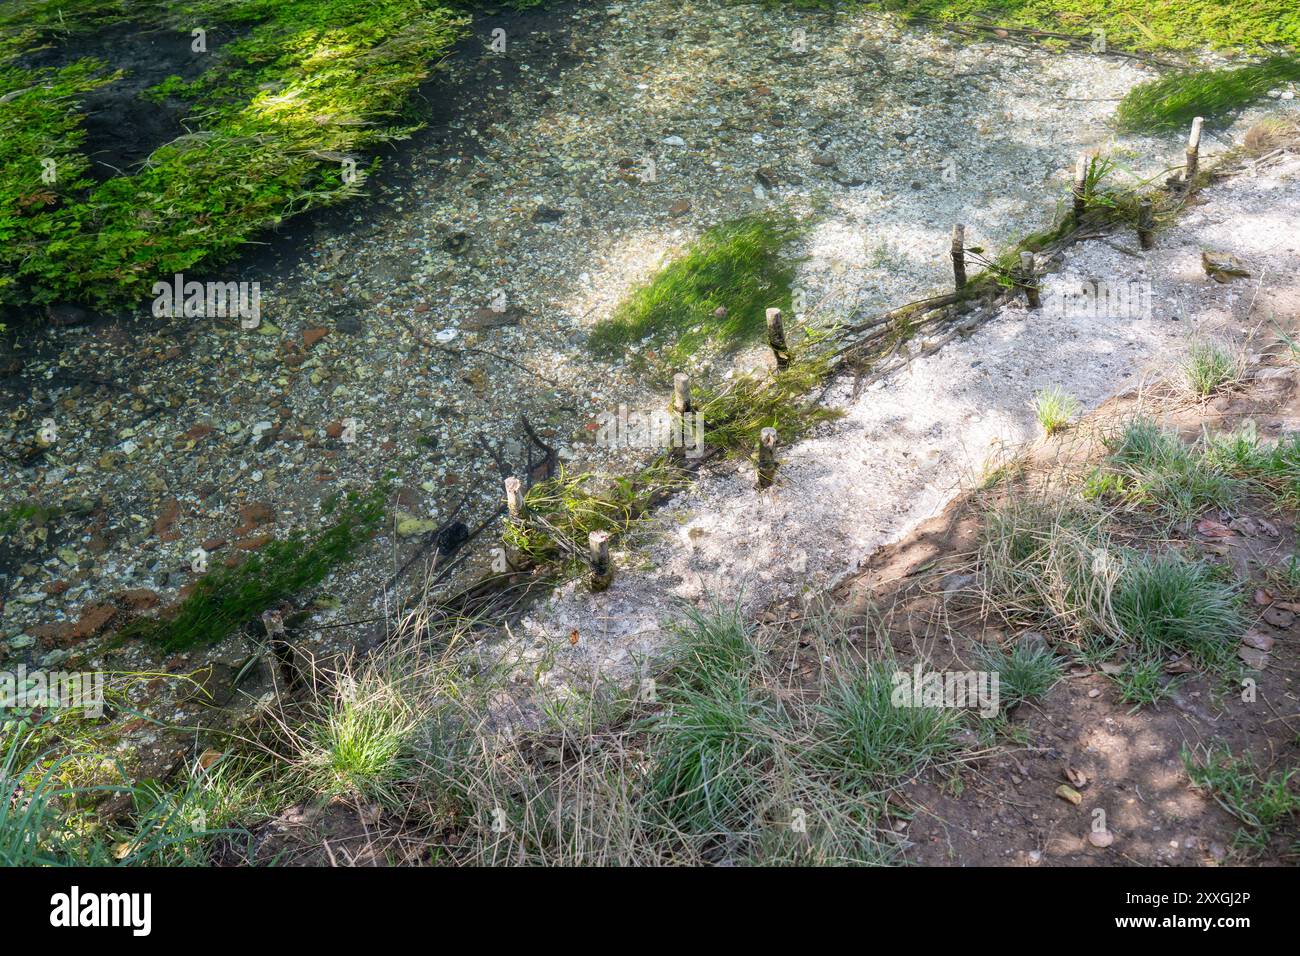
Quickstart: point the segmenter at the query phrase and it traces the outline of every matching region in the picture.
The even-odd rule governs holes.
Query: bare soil
[[[1238,514],[1213,516],[1228,521],[1265,517],[1280,534],[1240,533],[1221,540],[1192,533],[1170,540],[1170,547],[1186,545],[1210,561],[1228,562],[1257,592],[1249,607],[1250,626],[1276,639],[1267,668],[1256,674],[1257,702],[1243,702],[1238,688],[1199,674],[1187,674],[1169,699],[1139,710],[1117,699],[1113,684],[1102,672],[1078,664],[1041,700],[1018,708],[1011,718],[1017,740],[1005,739],[955,776],[930,776],[906,787],[896,823],[909,860],[920,865],[1005,866],[1217,865],[1247,862],[1295,865],[1297,826],[1280,828],[1265,852],[1247,857],[1234,854],[1231,843],[1240,824],[1207,795],[1191,788],[1181,755],[1184,748],[1225,745],[1234,755],[1251,757],[1263,774],[1300,764],[1300,692],[1295,679],[1300,652],[1295,626],[1275,627],[1264,615],[1276,601],[1294,601],[1298,595],[1281,593],[1266,573],[1295,555],[1297,515],[1254,500]],[[882,613],[895,649],[903,661],[925,652],[932,668],[967,667],[976,647],[1019,637],[963,586],[990,495],[976,491],[956,498],[944,512],[875,555],[863,573],[839,587],[834,596],[857,615]],[[1257,422],[1264,437],[1273,438],[1300,413],[1296,368],[1268,364],[1262,378],[1210,405],[1185,406],[1165,420],[1194,437],[1209,416],[1215,429],[1229,430],[1248,420]],[[1066,438],[1037,447],[1027,475],[1059,470],[1063,459],[1078,458],[1078,443]],[[1114,422],[1136,414],[1144,398],[1134,391],[1103,404],[1089,424]],[[1093,847],[1088,839],[1096,810],[1101,809],[1115,841],[1107,848]],[[1074,785],[1084,798],[1077,807],[1055,794],[1060,784]],[[1071,772],[1086,776],[1086,785],[1071,784]],[[1283,623],[1288,615],[1268,615]]]

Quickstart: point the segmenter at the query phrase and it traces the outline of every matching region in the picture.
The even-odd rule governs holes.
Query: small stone
[[[543,206],[534,210],[532,217],[533,223],[546,224],[551,224],[556,223],[566,215],[564,210]]]
[[[139,611],[153,608],[160,604],[161,598],[155,591],[145,588],[127,590],[121,594],[121,600],[131,611]]]
[[[399,518],[396,527],[397,534],[401,537],[410,537],[428,533],[438,528],[438,523],[431,519],[420,518],[412,515],[407,515]]]
[[[442,247],[448,252],[454,254],[460,254],[465,252],[469,247],[471,241],[469,235],[464,232],[455,232],[445,238],[442,243]]]
[[[1238,657],[1252,669],[1257,670],[1263,670],[1267,667],[1269,656],[1267,653],[1250,647],[1242,646],[1238,650]]]
[[[153,525],[153,533],[161,537],[170,531],[180,514],[180,506],[178,500],[174,498],[168,498],[163,502],[159,513]]]
[[[84,608],[78,621],[67,634],[70,638],[76,640],[83,640],[91,637],[102,631],[117,614],[117,610],[111,603],[90,604]]]
[[[54,304],[46,307],[47,318],[51,326],[63,328],[83,325],[88,323],[91,319],[91,315],[86,309],[70,304]]]
[[[487,307],[477,309],[466,318],[462,327],[467,331],[480,331],[496,328],[514,326],[520,324],[525,314],[524,310],[514,306],[500,311]]]
[[[263,525],[276,522],[276,512],[270,505],[260,502],[253,502],[240,507],[239,512],[240,522],[234,533],[241,536]]]
[[[1241,259],[1229,253],[1202,251],[1202,258],[1203,267],[1208,276],[1218,282],[1225,283],[1236,277],[1247,277],[1251,274]]]

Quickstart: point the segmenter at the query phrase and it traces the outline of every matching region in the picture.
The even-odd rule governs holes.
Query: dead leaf
[[[1251,668],[1257,670],[1264,670],[1268,662],[1268,654],[1262,651],[1247,647],[1243,645],[1238,650],[1238,657]]]
[[[1260,651],[1267,652],[1276,644],[1275,639],[1259,631],[1252,629],[1242,638],[1242,644]]]
[[[1227,524],[1229,528],[1239,533],[1249,536],[1256,536],[1258,533],[1258,528],[1254,520],[1248,516],[1239,516]]]
[[[1295,614],[1290,611],[1282,609],[1279,605],[1275,605],[1266,609],[1262,614],[1262,619],[1271,625],[1283,629],[1290,628],[1295,620]]]
[[[1062,784],[1055,791],[1055,795],[1077,806],[1081,804],[1082,800],[1082,795],[1069,786]]]
[[[1218,521],[1208,518],[1204,518],[1198,522],[1196,528],[1198,532],[1205,537],[1218,538],[1226,538],[1235,536],[1235,532],[1228,526]]]

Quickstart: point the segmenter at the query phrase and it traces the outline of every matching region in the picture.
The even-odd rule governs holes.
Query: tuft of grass
[[[1057,385],[1038,392],[1033,405],[1036,417],[1047,435],[1051,436],[1067,427],[1071,419],[1079,413],[1081,406],[1077,399],[1067,393]]]
[[[1138,655],[1124,662],[1119,671],[1108,675],[1123,702],[1134,704],[1133,711],[1145,706],[1154,706],[1172,693],[1177,680],[1164,674],[1164,660],[1158,656]]]
[[[807,396],[825,380],[827,364],[824,356],[813,353],[798,356],[789,366],[765,377],[749,374],[739,376],[720,389],[712,391],[703,388],[697,405],[704,424],[706,446],[721,448],[727,454],[746,456],[753,455],[762,430],[768,426],[777,429],[782,445],[788,446],[803,437],[818,424],[841,416],[843,411],[824,407]]]
[[[1182,653],[1207,670],[1222,672],[1230,668],[1242,621],[1239,595],[1207,565],[1172,553],[1153,556],[1113,546],[1102,527],[1100,515],[1074,505],[1013,499],[986,515],[977,556],[976,576],[986,604],[1013,624],[1048,628],[1076,641],[1091,661],[1107,660],[1125,643],[1136,645],[1140,656],[1153,659]]]
[[[647,786],[656,807],[674,826],[695,837],[720,838],[744,830],[759,805],[758,782],[773,753],[770,730],[782,719],[769,698],[758,691],[756,679],[761,663],[753,638],[753,631],[736,610],[719,608],[705,614],[691,608],[677,630],[681,643],[677,657],[682,663],[679,680],[666,684],[662,697],[668,708],[647,722],[653,760]]]
[[[430,665],[427,655],[414,646],[404,645],[359,667],[347,663],[327,678],[328,687],[316,694],[315,715],[305,730],[295,734],[295,773],[309,793],[357,797],[397,806],[399,786],[413,775],[418,747],[428,742],[434,711],[430,694],[448,689],[444,671]]]
[[[835,674],[817,704],[820,740],[815,758],[841,789],[851,793],[880,793],[902,784],[939,759],[957,749],[956,733],[962,722],[962,712],[954,708],[895,706],[892,699],[895,673],[899,668],[884,661]]]
[[[976,556],[977,583],[986,605],[1012,624],[1048,628],[1076,638],[1098,628],[1108,615],[1109,597],[1119,569],[1099,514],[1067,502],[1013,498],[985,514]]]
[[[1185,385],[1194,396],[1203,400],[1240,380],[1244,369],[1244,362],[1242,357],[1220,344],[1209,342],[1198,342],[1191,346],[1181,366]]]
[[[1265,849],[1276,831],[1285,824],[1293,822],[1300,811],[1300,790],[1293,781],[1300,779],[1300,769],[1273,771],[1266,779],[1248,758],[1235,756],[1227,747],[1207,747],[1194,750],[1184,747],[1181,756],[1193,787],[1207,792],[1219,806],[1243,824],[1234,837],[1234,849],[1249,853]]]
[[[1063,662],[1043,643],[1016,643],[1009,652],[1001,647],[982,648],[980,655],[983,668],[998,675],[1000,700],[1004,709],[1009,710],[1023,703],[1044,697],[1063,676]]]
[[[665,696],[672,706],[651,723],[653,763],[647,785],[654,804],[674,826],[697,838],[730,838],[744,831],[759,805],[759,782],[772,754],[769,726],[775,715],[771,705],[751,695],[749,683],[745,676],[733,675],[704,690],[682,685]]]
[[[234,568],[218,567],[209,571],[171,617],[136,619],[119,632],[119,638],[144,637],[171,651],[217,643],[274,604],[302,590],[320,583],[332,569],[346,561],[378,528],[384,514],[385,488],[382,484],[364,495],[350,491],[336,521],[310,541],[299,533],[281,541],[275,541]]]
[[[1300,502],[1300,437],[1293,436],[1274,442],[1261,441],[1252,422],[1230,433],[1206,434],[1199,442],[1187,444],[1174,432],[1163,429],[1150,420],[1139,418],[1130,422],[1107,442],[1110,452],[1106,462],[1087,477],[1083,491],[1086,498],[1116,497],[1139,503],[1154,504],[1174,518],[1188,519],[1211,507],[1230,509],[1248,493],[1267,494],[1286,507]]]
[[[1115,620],[1125,636],[1136,644],[1140,653],[1152,658],[1174,654],[1186,654],[1207,670],[1224,671],[1231,665],[1243,623],[1239,597],[1231,587],[1216,577],[1212,569],[1204,563],[1185,559],[1174,552],[1156,556],[1131,555],[1111,597]]]
[[[1153,132],[1185,128],[1199,115],[1209,121],[1227,119],[1236,111],[1248,106],[1274,88],[1300,80],[1300,58],[1292,55],[1278,55],[1248,65],[1222,69],[1177,73],[1134,87],[1119,104],[1116,115],[1120,129],[1127,131]]]
[[[613,357],[632,353],[643,344],[663,349],[668,356],[680,362],[706,347],[732,348],[755,338],[765,327],[765,309],[775,306],[789,312],[794,268],[780,257],[782,248],[802,231],[792,216],[754,214],[709,228],[686,252],[629,295],[610,317],[593,328],[588,344],[595,352]]]
[[[1225,471],[1213,457],[1207,457],[1181,440],[1177,433],[1162,428],[1150,419],[1138,418],[1127,423],[1119,433],[1107,440],[1109,455],[1104,468],[1111,478],[1093,475],[1085,492],[1096,495],[1115,492],[1133,503],[1154,504],[1175,520],[1188,520],[1210,507],[1229,508],[1239,501],[1245,491],[1242,482]]]
[[[1203,455],[1208,462],[1241,479],[1248,480],[1275,496],[1281,504],[1294,507],[1300,500],[1300,437],[1292,436],[1270,444],[1260,440],[1253,422],[1247,422],[1232,433],[1207,436]]]
[[[568,572],[583,569],[588,536],[593,531],[607,531],[617,535],[625,535],[660,497],[684,485],[684,475],[661,458],[631,477],[625,476],[602,482],[594,473],[571,474],[562,469],[554,478],[534,484],[525,495],[526,521],[506,521],[503,536],[505,544],[527,559],[540,564],[557,562]]]

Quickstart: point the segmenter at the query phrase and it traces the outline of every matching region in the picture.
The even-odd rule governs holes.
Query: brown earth
[[[1267,574],[1296,554],[1297,514],[1254,499],[1233,515],[1210,512],[1169,546],[1190,546],[1199,557],[1228,564],[1256,590],[1248,609],[1251,634],[1273,639],[1263,672],[1251,673],[1257,684],[1256,703],[1244,703],[1237,689],[1201,674],[1187,674],[1168,700],[1140,710],[1120,701],[1105,673],[1076,663],[1044,698],[1012,712],[1015,741],[1005,738],[958,772],[927,776],[904,789],[896,822],[909,861],[922,865],[1174,865],[1189,866],[1239,862],[1295,864],[1300,826],[1281,827],[1266,851],[1248,858],[1233,855],[1232,842],[1239,823],[1206,794],[1192,789],[1181,757],[1183,749],[1215,745],[1252,758],[1263,775],[1300,765],[1300,689],[1296,681],[1300,642],[1289,606],[1300,595],[1283,593]],[[896,653],[909,663],[919,652],[930,659],[930,668],[969,667],[975,647],[1019,636],[969,590],[968,574],[979,534],[981,513],[997,492],[976,491],[962,496],[907,538],[877,553],[863,573],[842,585],[834,596],[858,616],[881,613]],[[1262,438],[1276,439],[1283,426],[1300,418],[1299,369],[1266,363],[1245,388],[1205,405],[1182,404],[1160,418],[1192,439],[1204,425],[1227,431],[1248,420],[1256,421]],[[1109,401],[1073,435],[1045,442],[1033,451],[1017,486],[1099,456],[1096,441],[1079,440],[1090,425],[1103,429],[1136,413],[1143,397],[1131,392]],[[1102,810],[1114,843],[1101,849],[1088,841],[1096,811]],[[1076,806],[1055,793],[1062,784],[1073,786],[1083,799]]]

